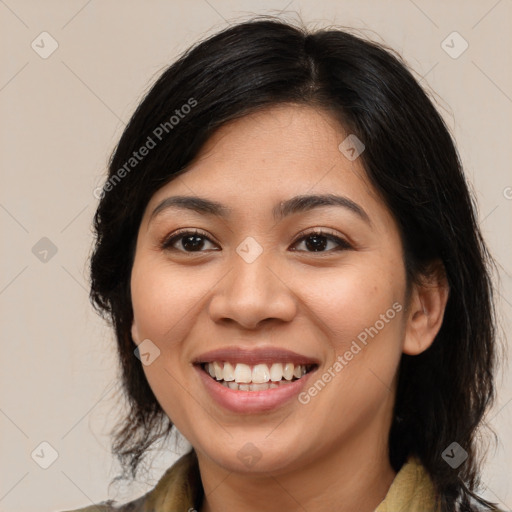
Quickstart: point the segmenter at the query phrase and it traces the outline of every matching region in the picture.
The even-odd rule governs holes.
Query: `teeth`
[[[222,380],[223,378],[223,369],[219,363],[217,362],[213,362],[215,377],[218,380]]]
[[[294,369],[294,365],[292,363],[288,363],[284,366],[283,373],[283,377],[287,380],[292,380],[293,376]]]
[[[293,371],[293,375],[297,378],[299,378],[303,376],[306,372],[305,366],[301,365],[297,366],[296,366]]]
[[[252,378],[252,372],[250,366],[242,363],[238,363],[235,368],[234,375],[235,381],[238,383],[250,383]]]
[[[275,383],[287,381],[300,378],[308,372],[309,365],[295,365],[292,363],[274,363],[270,367],[266,364],[257,364],[252,367],[243,363],[238,363],[234,364],[227,362],[223,363],[216,361],[204,365],[206,370],[210,376],[218,381],[223,381],[222,384],[232,389],[236,389],[248,391],[268,389],[278,387]]]
[[[252,373],[252,382],[256,384],[267,383],[270,379],[270,373],[267,364],[258,364],[253,367]]]
[[[234,390],[247,391],[262,391],[277,388],[284,384],[272,382],[263,383],[239,384],[233,381],[231,382],[222,381],[221,384],[222,385],[229,388]]]
[[[223,379],[226,381],[230,382],[235,380],[234,369],[232,365],[230,363],[226,362],[223,367]]]
[[[250,386],[252,389],[250,390],[257,391],[265,390],[269,389],[269,384],[267,383],[255,383]]]
[[[282,380],[283,376],[283,365],[280,363],[273,363],[270,369],[270,380],[276,382]]]

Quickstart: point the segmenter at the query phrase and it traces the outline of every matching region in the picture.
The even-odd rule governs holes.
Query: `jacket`
[[[165,473],[153,489],[139,498],[122,505],[117,505],[111,500],[69,512],[198,512],[204,496],[196,454],[193,449],[176,461]],[[394,512],[403,510],[409,512],[436,512],[434,507],[435,499],[435,492],[431,479],[417,458],[409,457],[397,474],[385,497],[374,512]]]

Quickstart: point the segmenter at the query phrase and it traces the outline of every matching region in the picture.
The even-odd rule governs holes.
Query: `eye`
[[[347,241],[331,233],[324,230],[316,230],[305,234],[304,232],[300,233],[294,245],[299,242],[304,243],[306,248],[311,250],[305,252],[331,252],[331,250],[324,250],[328,245],[330,243],[335,244],[334,251],[351,249],[352,247]]]
[[[208,243],[213,244],[208,235],[200,230],[195,230],[183,229],[163,239],[160,245],[162,249],[169,250],[175,250],[187,253],[196,252],[204,252],[203,250]],[[353,248],[347,241],[331,233],[324,230],[317,230],[306,233],[301,231],[293,244],[295,247],[299,242],[305,244],[306,252],[330,252],[333,250],[345,250]],[[334,244],[334,249],[325,250],[329,243]]]
[[[199,230],[188,230],[184,229],[172,234],[172,236],[164,238],[160,245],[162,249],[169,250],[177,250],[183,252],[204,252],[202,250],[206,243],[212,243],[207,234]],[[178,243],[178,247],[174,246]]]

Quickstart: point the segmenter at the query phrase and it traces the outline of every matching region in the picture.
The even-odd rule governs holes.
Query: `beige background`
[[[49,1],[0,0],[1,67],[0,76],[0,159],[1,165],[0,218],[2,255],[0,276],[1,356],[0,435],[1,451],[0,512],[57,511],[85,506],[111,497],[127,501],[153,486],[166,467],[176,458],[170,446],[161,451],[145,481],[129,488],[107,485],[118,469],[110,454],[107,432],[119,408],[112,335],[88,305],[86,261],[92,240],[90,226],[97,201],[92,192],[103,180],[107,158],[143,92],[165,66],[193,42],[253,13],[299,12],[312,27],[336,24],[357,28],[399,50],[422,80],[422,84],[435,91],[437,104],[454,133],[468,175],[478,198],[480,222],[489,244],[500,265],[501,292],[499,306],[505,332],[509,331],[512,308],[511,226],[512,210],[511,140],[512,80],[509,51],[512,46],[512,4],[511,0],[431,1],[268,0],[116,1],[111,0]],[[509,369],[499,382],[498,402],[490,418],[501,439],[497,451],[491,451],[484,473],[485,496],[500,502],[503,509],[512,511],[512,380]],[[466,51],[454,60],[440,44],[455,30],[470,44]],[[44,236],[58,249],[55,255],[34,254],[31,249]],[[45,59],[30,46],[34,39],[40,53],[52,48],[49,36],[37,37],[45,30],[59,43],[55,52]],[[52,449],[59,456],[46,470],[37,465],[51,462]],[[455,39],[453,52],[461,49],[464,41]],[[54,448],[38,445],[45,441]]]

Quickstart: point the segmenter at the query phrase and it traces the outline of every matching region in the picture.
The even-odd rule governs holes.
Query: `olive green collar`
[[[156,486],[146,497],[143,510],[148,511],[168,512],[198,510],[201,506],[204,494],[201,481],[196,453],[192,450],[180,458],[162,477]],[[393,481],[384,500],[380,503],[374,512],[435,512],[435,491],[431,480],[424,468],[416,457],[411,456],[402,467]]]

